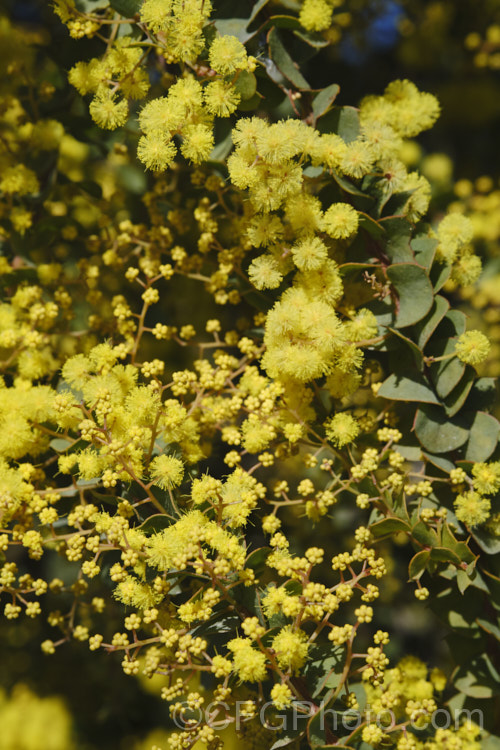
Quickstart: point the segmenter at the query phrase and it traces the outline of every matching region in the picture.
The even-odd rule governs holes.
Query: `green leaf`
[[[63,452],[67,451],[70,447],[74,445],[74,441],[63,438],[55,438],[50,441],[49,445],[57,452]]]
[[[409,564],[408,572],[410,580],[415,580],[419,579],[425,570],[428,562],[430,558],[430,552],[427,550],[422,550],[415,554],[411,560]]]
[[[284,734],[280,733],[280,737],[269,747],[269,750],[280,750],[289,746],[296,743],[299,738],[305,733],[305,728],[301,728],[297,721],[297,717],[287,716],[286,712],[281,712],[280,715],[284,715],[285,722],[284,723],[285,729]],[[289,729],[285,727],[293,727],[293,718],[298,725],[295,730],[291,728]]]
[[[257,109],[260,105],[263,97],[257,92],[250,98],[240,101],[237,108],[241,111],[245,112],[250,111]]]
[[[257,88],[257,80],[255,75],[251,72],[242,70],[239,74],[237,79],[235,82],[235,89],[243,101],[245,101],[252,98],[256,92]]]
[[[411,242],[411,246],[415,254],[416,260],[418,263],[428,269],[431,267],[433,261],[436,248],[438,244],[438,240],[432,238],[427,236],[416,236]]]
[[[429,375],[435,386],[437,394],[443,399],[447,397],[459,383],[464,375],[465,371],[465,364],[455,356],[438,362],[432,363],[429,368]],[[449,340],[439,339],[432,343],[428,350],[431,356],[446,356],[452,354],[455,350],[455,340]]]
[[[324,724],[325,722],[324,716],[321,707],[318,712],[308,721],[307,732],[310,748],[318,748],[324,745],[327,740],[326,739]]]
[[[261,625],[267,628],[267,624],[264,618],[260,603],[258,587],[248,587],[242,584],[234,587],[231,590],[235,600],[238,605],[237,611],[245,610],[250,614],[246,614],[246,616],[257,616]],[[268,631],[263,638],[268,638],[270,631]]]
[[[157,486],[151,486],[151,492],[156,498],[160,503],[167,513],[176,518],[179,514],[178,510],[173,504],[170,495],[167,491],[163,490]]]
[[[224,121],[216,123],[215,132],[215,144],[209,157],[209,161],[216,161],[221,162],[225,160],[233,145],[231,135],[231,129],[230,124]]]
[[[156,514],[151,516],[139,527],[141,531],[146,534],[151,535],[159,532],[168,527],[172,525],[172,520],[161,514]]]
[[[109,5],[115,10],[123,16],[130,18],[134,17],[139,11],[142,4],[142,0],[109,0]]]
[[[308,660],[304,668],[303,674],[308,684],[309,690],[313,699],[320,694],[324,688],[333,688],[337,686],[342,672],[343,664],[342,657],[345,651],[344,647],[320,646],[314,643],[309,651]],[[334,671],[338,665],[338,672]]]
[[[445,547],[439,547],[433,547],[430,555],[432,560],[440,562],[448,562],[453,564],[460,567],[461,562],[460,558],[450,549]]]
[[[78,479],[76,483],[76,487],[81,488],[91,489],[100,486],[98,477],[88,479]],[[69,491],[64,493],[66,497],[74,493],[74,488],[69,488]]]
[[[491,535],[484,527],[476,527],[471,530],[472,535],[479,546],[486,554],[493,555],[500,552],[500,537]]]
[[[383,493],[385,501],[396,516],[404,521],[408,524],[410,524],[410,519],[407,508],[405,495],[403,492],[395,493],[392,495],[387,491]]]
[[[450,528],[449,524],[445,523],[441,529],[441,545],[453,549],[457,543],[457,540]]]
[[[299,745],[299,739],[305,735],[307,728],[307,723],[313,713],[313,707],[304,703],[302,710],[299,702],[297,705],[287,709],[281,710],[277,716],[277,726],[284,726],[283,730],[278,730],[273,733],[279,737],[273,744],[266,745],[266,749],[269,745],[269,750],[276,750],[291,746],[292,750],[296,750]],[[272,724],[272,715],[269,711],[270,722],[268,723]]]
[[[466,449],[465,458],[470,461],[479,462],[486,461],[492,454],[497,446],[500,429],[500,424],[496,418],[491,415],[484,412],[478,412],[475,417],[470,432],[470,437]]]
[[[411,227],[407,220],[401,217],[393,217],[380,220],[380,226],[384,228],[387,232],[385,251],[392,263],[414,263],[415,259],[410,245],[411,231]]]
[[[478,630],[478,626],[474,621],[470,619],[468,612],[458,612],[450,609],[447,613],[447,618],[450,626],[455,630],[472,636],[473,632]]]
[[[458,336],[465,332],[466,328],[466,317],[464,313],[459,310],[452,309],[444,317],[437,331],[439,338],[446,339],[456,336]]]
[[[391,358],[390,365],[395,372],[392,374],[405,375],[408,368],[410,366],[412,371],[415,366],[420,373],[424,368],[424,362],[423,353],[419,348],[415,342],[398,330],[388,325],[387,329],[399,340],[394,342],[394,338],[387,339],[385,343],[388,351],[392,352],[395,356]],[[401,350],[400,341],[403,341],[406,347],[410,350],[413,358],[409,366],[408,363],[408,351]]]
[[[261,547],[251,552],[248,556],[246,560],[245,566],[251,568],[255,571],[260,570],[264,570],[265,562],[271,551],[269,547]]]
[[[346,177],[340,175],[334,171],[331,172],[332,176],[335,181],[343,191],[355,196],[366,198],[366,194],[364,193]]]
[[[245,44],[253,35],[252,32],[247,31],[248,19],[244,18],[221,18],[215,20],[214,24],[217,30],[223,35],[229,35],[237,37],[241,43]]]
[[[379,205],[381,210],[383,210],[388,217],[398,216],[405,213],[405,207],[408,201],[414,193],[415,189],[409,189],[411,190],[397,192],[393,193],[386,197],[382,194]]]
[[[269,1],[270,0],[257,0],[254,5],[250,16],[248,19],[248,24],[249,26],[256,17],[261,10],[266,6]]]
[[[470,563],[475,562],[476,558],[468,546],[466,542],[461,541],[457,543],[454,549],[456,553],[460,558],[462,562]]]
[[[329,45],[329,42],[320,34],[314,34],[306,31],[302,28],[293,32],[295,36],[302,40],[307,44],[312,47],[316,49],[320,49]]]
[[[466,571],[469,576],[470,585],[485,593],[489,597],[493,596],[491,592],[487,582],[475,566],[475,560],[474,563],[468,565]]]
[[[459,412],[467,399],[471,390],[476,374],[474,368],[467,365],[465,371],[464,375],[460,381],[450,394],[444,399],[445,410],[448,416],[453,416]]]
[[[411,535],[419,542],[427,546],[432,547],[436,546],[438,542],[438,538],[436,532],[426,524],[420,520],[413,528],[411,531]]]
[[[396,327],[401,328],[414,324],[426,316],[432,306],[434,297],[432,287],[426,272],[421,268],[411,263],[401,263],[392,265],[387,268],[387,274],[398,295],[398,302],[396,306]]]
[[[385,231],[378,221],[369,215],[363,212],[359,211],[359,227],[367,231],[371,236],[377,240],[382,240],[385,235]],[[369,266],[373,268],[373,264],[368,264]]]
[[[455,468],[454,463],[446,459],[441,456],[436,456],[426,452],[423,452],[423,456],[432,464],[440,469],[445,472],[448,473]]]
[[[271,60],[273,61],[280,72],[297,88],[303,90],[311,89],[309,85],[302,75],[297,64],[293,60],[289,54],[282,41],[276,28],[272,28],[268,35],[269,52]]]
[[[322,127],[327,126],[329,131],[336,133],[347,143],[351,143],[357,139],[360,133],[360,126],[358,110],[349,106],[336,107],[329,113],[328,118],[324,118],[322,122]]]
[[[290,30],[294,32],[304,30],[297,17],[284,14],[278,14],[270,17],[260,29],[261,32],[266,29],[271,27],[275,27]]]
[[[491,698],[493,695],[493,691],[491,687],[487,685],[482,685],[477,682],[477,675],[470,671],[468,671],[464,676],[460,677],[454,681],[454,687],[472,698],[482,699]]]
[[[326,113],[330,108],[335,100],[340,90],[339,84],[333,84],[320,91],[314,98],[312,104],[312,109],[315,120],[316,120]]]
[[[307,727],[307,734],[310,747],[317,750],[333,742],[337,739],[329,727],[332,725],[332,719],[331,712],[327,709],[325,704],[321,703],[318,711],[309,721]]]
[[[500,627],[488,621],[481,618],[477,618],[476,621],[481,628],[486,632],[491,635],[497,640],[500,641]]]
[[[459,590],[462,595],[471,584],[471,580],[465,570],[459,569],[456,574],[457,584]]]
[[[374,315],[377,321],[378,326],[390,327],[394,325],[394,312],[393,305],[389,297],[382,300],[376,299],[365,305]]]
[[[497,395],[497,378],[483,377],[477,379],[472,388],[468,404],[470,408],[476,411],[482,411],[489,410],[495,403]]]
[[[391,374],[383,383],[377,393],[378,397],[383,397],[387,399],[414,402],[422,402],[434,404],[439,404],[439,400],[429,386],[424,377],[417,372],[413,373],[409,372],[402,375]]]
[[[194,637],[205,637],[209,635],[221,635],[235,632],[241,622],[240,618],[236,615],[232,614],[226,614],[223,609],[221,612],[214,613],[214,616],[208,620],[194,627],[191,632]]]
[[[92,13],[99,9],[104,8],[111,4],[113,8],[113,4],[107,1],[109,0],[75,0],[75,7],[80,11],[84,13]]]
[[[371,525],[370,530],[373,536],[376,538],[389,534],[393,534],[401,532],[410,531],[411,529],[410,525],[402,519],[395,517],[387,517]]]
[[[415,462],[422,460],[422,451],[420,445],[407,445],[398,443],[397,449],[400,454],[408,461]]]
[[[450,306],[448,300],[438,294],[434,299],[433,304],[429,312],[424,319],[415,324],[415,332],[418,345],[422,350],[430,338],[445,315],[448,311]]]
[[[356,263],[352,262],[350,263],[344,263],[338,267],[339,273],[343,276],[347,276],[348,274],[357,273],[366,269],[373,268],[372,264],[368,263]]]
[[[469,433],[462,420],[457,417],[449,419],[443,410],[433,405],[423,405],[417,412],[415,423],[415,432],[418,439],[423,447],[433,453],[446,453],[457,449],[467,441]]]
[[[444,285],[450,277],[451,273],[451,266],[447,264],[433,263],[429,275],[435,291],[436,292],[440,291]]]

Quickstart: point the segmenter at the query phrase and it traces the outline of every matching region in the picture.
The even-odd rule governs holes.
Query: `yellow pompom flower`
[[[450,263],[455,259],[459,249],[471,242],[473,235],[473,226],[470,220],[466,217],[457,213],[452,213],[443,218],[438,227],[437,232],[439,243],[437,250],[437,254],[438,258]]]
[[[307,271],[319,269],[328,257],[328,250],[324,243],[317,237],[307,237],[292,248],[292,254],[295,265],[301,270]]]
[[[248,269],[248,275],[251,282],[258,290],[267,289],[273,289],[278,287],[283,279],[283,276],[279,269],[278,262],[270,255],[263,255],[253,260]]]
[[[18,164],[15,166],[3,168],[0,179],[0,192],[7,194],[25,195],[29,193],[35,193],[39,191],[40,187],[38,179],[34,172],[22,164]]]
[[[325,423],[325,430],[327,438],[338,448],[342,448],[343,446],[353,442],[359,433],[359,425],[353,416],[345,412],[342,412],[337,414]]]
[[[345,239],[350,237],[358,231],[359,217],[357,212],[351,205],[344,203],[336,203],[329,207],[325,213],[322,222],[322,229],[331,237],[335,239]]]
[[[434,687],[435,691],[441,692],[445,689],[447,681],[445,673],[440,669],[436,667],[432,669],[429,676],[430,680]]]
[[[262,214],[254,217],[249,226],[246,233],[249,240],[254,247],[268,246],[280,240],[283,234],[283,225],[279,217],[266,214]]]
[[[181,147],[181,154],[195,164],[199,164],[207,160],[214,146],[214,139],[212,129],[206,125],[202,124],[189,125],[184,129],[183,134],[184,141]]]
[[[142,136],[139,141],[137,151],[138,158],[143,162],[148,169],[159,172],[164,171],[172,164],[177,153],[177,149],[172,141],[167,142],[157,134],[156,136]]]
[[[369,144],[361,140],[357,140],[347,145],[339,164],[340,171],[346,175],[354,178],[359,179],[368,174],[371,170],[375,159],[373,151]]]
[[[232,651],[234,669],[241,681],[256,682],[260,682],[266,678],[266,658],[263,653],[253,648],[252,641],[248,638],[235,638],[227,644],[228,648]]]
[[[294,631],[291,626],[286,626],[275,636],[272,642],[272,648],[274,649],[279,665],[284,669],[290,669],[295,675],[306,661],[309,648],[306,634],[300,630]]]
[[[181,460],[169,455],[164,454],[154,458],[151,462],[150,467],[150,475],[156,485],[163,489],[169,489],[179,485],[182,481],[184,474],[184,468]]]
[[[202,95],[203,91],[200,82],[196,80],[193,76],[187,76],[177,80],[170,88],[168,92],[168,100],[171,107],[174,103],[182,106],[187,113],[196,112],[201,108],[202,102]]]
[[[276,708],[279,710],[283,709],[291,705],[292,699],[292,693],[290,689],[286,684],[282,684],[276,683],[271,690],[271,698]]]
[[[424,130],[428,129],[434,124],[440,113],[440,106],[436,97],[431,94],[419,91],[415,84],[407,80],[395,80],[386,87],[384,94],[384,99],[391,104],[389,124],[402,136],[408,138],[414,137]]]
[[[168,137],[172,131],[178,130],[181,126],[185,118],[185,107],[181,101],[176,97],[172,96],[172,86],[168,97],[159,97],[147,103],[142,109],[139,115],[139,124],[143,132],[147,135],[156,136],[157,141],[161,136]]]
[[[355,342],[373,338],[377,335],[378,329],[377,321],[373,313],[369,310],[364,308],[358,311],[354,319],[345,323],[344,327],[349,340]]]
[[[246,69],[247,65],[247,55],[245,47],[235,36],[229,35],[224,35],[215,38],[210,48],[209,55],[209,63],[214,70],[224,76],[231,75],[237,71]]]
[[[402,189],[412,193],[409,198],[405,206],[406,216],[409,222],[415,222],[426,213],[430,202],[431,194],[431,188],[430,184],[426,178],[416,172],[410,172],[403,181]]]
[[[21,207],[14,207],[10,212],[10,220],[15,231],[22,235],[32,226],[33,213]]]
[[[165,31],[168,27],[168,23],[171,17],[170,13],[172,5],[172,0],[144,0],[140,9],[140,13],[141,21],[147,25],[151,29],[156,32],[161,31]]]
[[[451,279],[459,285],[462,286],[467,286],[475,283],[481,274],[482,268],[481,259],[476,255],[470,252],[465,252],[454,264],[452,270]]]
[[[287,376],[304,382],[327,373],[331,369],[332,357],[345,343],[342,327],[332,307],[318,298],[322,289],[316,289],[314,294],[309,297],[302,284],[302,288],[293,287],[285,292],[281,299],[268,314],[266,323],[264,340],[267,350],[262,360],[262,365],[272,377]]]
[[[468,492],[457,496],[454,503],[455,505],[457,519],[468,526],[476,526],[485,522],[490,517],[491,503],[489,498],[484,497],[473,491]]]
[[[481,494],[495,494],[500,488],[500,460],[493,463],[475,463],[472,469],[473,481],[474,489]]]
[[[381,741],[384,735],[383,731],[380,726],[378,726],[375,724],[369,724],[363,728],[362,733],[362,741],[373,746],[378,745]]]
[[[476,365],[484,361],[487,357],[490,351],[491,346],[487,337],[481,332],[477,330],[473,330],[464,333],[459,336],[455,347],[455,354],[461,361],[467,364]]]
[[[88,63],[81,61],[76,63],[69,72],[68,77],[69,82],[74,86],[81,95],[85,95],[92,92],[95,92],[106,76],[106,72],[104,64],[99,59],[91,59]]]
[[[204,97],[207,110],[212,114],[219,117],[227,117],[235,111],[240,101],[240,96],[232,83],[221,80],[217,80],[208,84],[204,91]]]
[[[97,93],[91,103],[89,109],[92,118],[99,127],[110,130],[113,130],[124,125],[128,118],[129,109],[127,101],[124,99],[117,101],[115,95],[108,91]]]
[[[324,0],[305,0],[302,6],[299,16],[299,21],[306,30],[315,32],[324,31],[330,27],[332,20],[333,6]]]

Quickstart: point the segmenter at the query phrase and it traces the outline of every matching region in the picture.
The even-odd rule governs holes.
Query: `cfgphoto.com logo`
[[[386,709],[376,712],[371,710],[369,705],[362,711],[350,709],[340,712],[320,704],[319,706],[307,701],[294,701],[286,711],[278,711],[271,701],[265,703],[257,710],[249,715],[249,701],[237,701],[232,707],[222,701],[216,701],[202,707],[194,708],[186,703],[177,703],[172,712],[172,717],[176,726],[181,729],[194,729],[199,726],[206,725],[219,730],[224,729],[232,724],[237,730],[252,718],[256,718],[266,729],[276,732],[305,729],[307,720],[319,713],[319,730],[344,730],[351,733],[363,725],[374,724],[386,732],[402,726],[401,722],[392,710]],[[483,711],[477,710],[439,708],[434,711],[403,722],[404,726],[418,730],[427,729],[457,729],[466,722],[472,722],[483,730]]]

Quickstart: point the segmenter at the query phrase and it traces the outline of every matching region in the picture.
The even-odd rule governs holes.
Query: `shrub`
[[[310,57],[325,43],[336,3],[305,0],[297,18],[255,2],[245,17],[229,18],[208,0],[113,0],[109,3],[54,0],[54,10],[75,40],[70,66],[48,50],[45,36],[2,21],[0,173],[3,301],[0,308],[0,343],[4,378],[0,392],[1,592],[6,619],[47,617],[53,633],[40,644],[48,659],[59,649],[82,648],[114,654],[127,676],[166,677],[158,692],[170,707],[170,748],[222,747],[225,727],[234,725],[244,747],[313,747],[481,748],[482,719],[435,723],[436,711],[478,708],[471,700],[491,697],[498,675],[487,644],[498,637],[499,423],[490,412],[495,396],[494,381],[475,372],[489,354],[489,339],[479,330],[468,330],[455,290],[476,280],[482,264],[471,248],[474,227],[466,216],[452,210],[437,223],[425,220],[431,194],[430,182],[401,159],[407,140],[432,127],[441,110],[436,97],[401,79],[362,99],[358,107],[337,105],[338,85],[314,89],[294,60],[296,48]],[[414,590],[416,612],[430,602],[452,632],[455,668],[450,682],[439,668],[389,645],[401,586]]]

